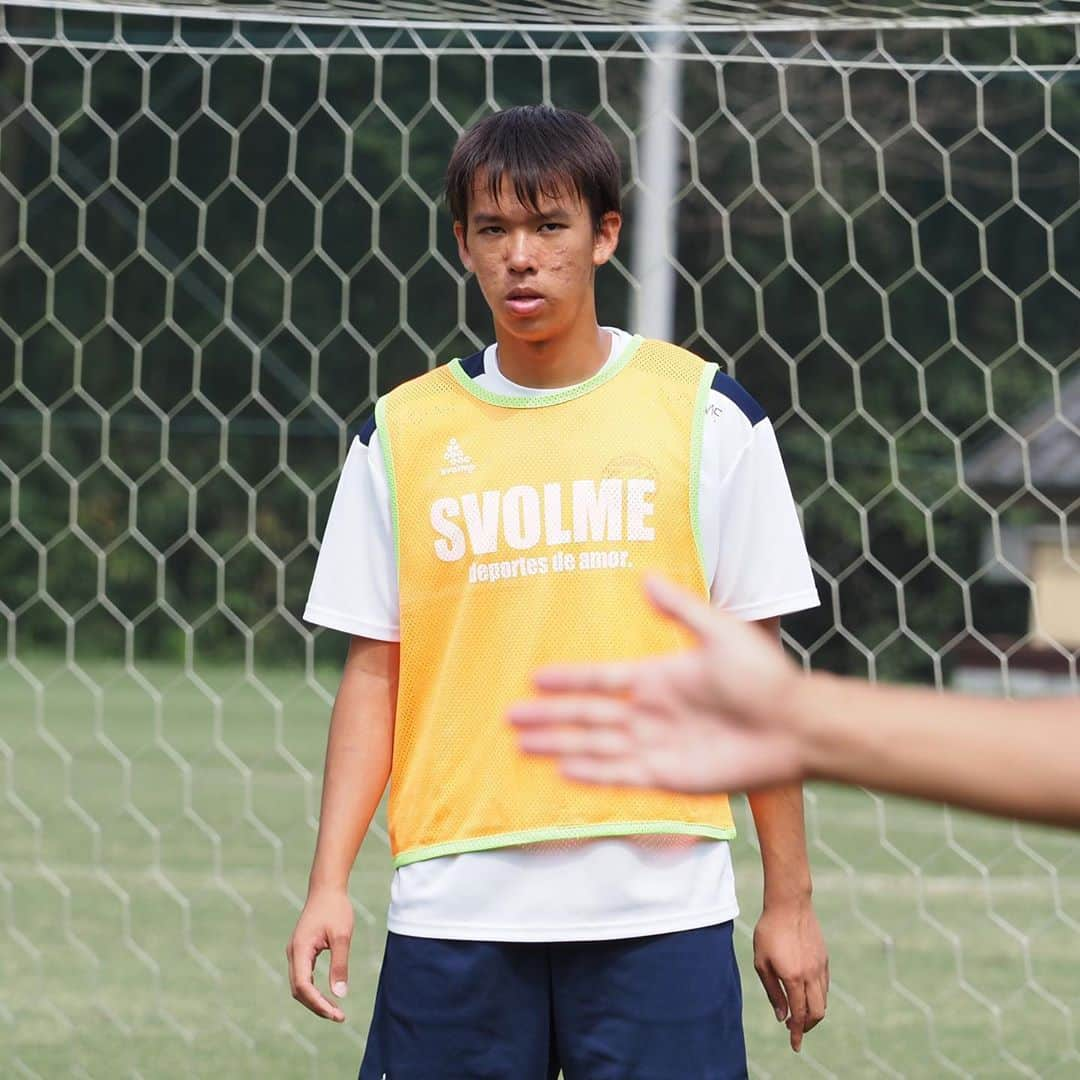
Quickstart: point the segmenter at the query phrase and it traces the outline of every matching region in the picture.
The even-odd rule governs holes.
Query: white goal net
[[[326,723],[345,643],[299,620],[337,472],[355,427],[392,385],[483,343],[490,331],[481,298],[460,268],[439,191],[447,154],[463,128],[492,109],[543,100],[589,113],[611,137],[624,163],[628,223],[619,257],[598,282],[602,320],[660,330],[729,370],[763,403],[775,423],[801,512],[824,606],[785,621],[786,642],[808,666],[1007,694],[1077,692],[1080,596],[1080,3],[1053,3],[401,3],[343,0],[332,4],[31,3],[0,8],[0,763],[0,1059],[5,1077],[345,1076],[356,1070],[370,1012],[390,872],[384,832],[374,829],[351,880],[358,916],[347,1026],[330,1028],[290,1000],[282,951],[302,900],[313,842]],[[822,786],[807,793],[817,904],[832,948],[831,1016],[793,1059],[758,987],[746,983],[746,1022],[754,1076],[1078,1076],[1080,845],[1073,837]],[[739,946],[745,973],[757,875],[752,841],[735,843],[744,904]]]

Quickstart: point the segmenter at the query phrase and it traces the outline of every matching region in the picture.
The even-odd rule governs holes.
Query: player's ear
[[[471,272],[474,270],[472,259],[467,246],[467,236],[466,229],[463,223],[459,221],[455,221],[453,227],[454,234],[457,241],[458,247],[459,257],[465,269]]]
[[[622,222],[622,215],[616,211],[609,211],[604,214],[595,230],[593,260],[594,266],[598,267],[609,261],[617,248]]]

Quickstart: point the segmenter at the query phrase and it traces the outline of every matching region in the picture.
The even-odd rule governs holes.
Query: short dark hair
[[[588,205],[594,228],[598,228],[605,213],[621,210],[620,163],[611,142],[594,122],[579,113],[543,105],[513,107],[484,118],[462,134],[450,158],[446,176],[446,195],[453,219],[466,225],[470,199],[478,179],[482,178],[490,194],[497,199],[504,176],[512,183],[515,195],[523,205],[537,211],[541,197],[555,198],[570,189]]]

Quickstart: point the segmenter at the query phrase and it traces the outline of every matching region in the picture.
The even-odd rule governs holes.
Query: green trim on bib
[[[691,438],[690,485],[690,502],[691,524],[698,560],[707,593],[710,587],[707,574],[701,530],[700,511],[701,464],[703,448],[704,423],[711,385],[719,366],[714,363],[706,363],[701,374],[695,404]]]
[[[450,372],[459,385],[473,396],[489,404],[512,408],[541,408],[556,405],[581,396],[614,378],[627,364],[644,340],[640,335],[634,335],[615,359],[609,362],[591,377],[583,382],[548,393],[532,396],[496,394],[481,387],[464,371],[458,358],[451,360],[447,366]]]
[[[375,407],[375,418],[386,477],[388,486],[396,565],[400,568],[400,555],[398,502],[395,473],[390,443],[390,436],[385,416],[386,396],[378,398]]]
[[[644,821],[640,822],[612,822],[573,826],[560,826],[484,836],[417,848],[399,853],[394,857],[393,864],[396,868],[439,857],[549,841],[642,835],[689,835],[716,840],[729,840],[736,837],[735,825],[724,827],[677,821]]]

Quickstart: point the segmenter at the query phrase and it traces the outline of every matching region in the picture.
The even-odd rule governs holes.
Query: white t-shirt
[[[434,858],[395,870],[387,928],[405,935],[467,940],[560,941],[626,938],[702,927],[734,918],[738,911],[728,842],[678,836],[595,839],[547,843]],[[750,621],[814,607],[819,603],[791,492],[771,425],[755,401],[730,378],[719,374],[710,393],[703,432],[699,502],[701,536],[712,603]],[[399,639],[397,570],[388,490],[377,430],[369,426],[351,444],[330,511],[304,617],[307,621],[350,634],[390,641]],[[487,348],[475,379],[482,388],[501,395],[534,396],[552,391],[515,385],[499,372],[495,345]],[[612,337],[610,363],[631,340],[627,332],[607,327]]]

